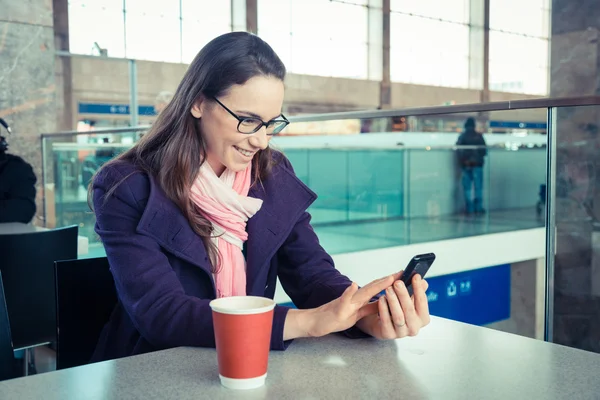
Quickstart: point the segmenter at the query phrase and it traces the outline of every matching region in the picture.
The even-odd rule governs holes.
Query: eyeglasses
[[[263,126],[266,127],[267,135],[275,135],[279,133],[290,123],[285,116],[281,113],[281,119],[275,119],[265,122],[261,119],[257,117],[240,117],[222,103],[215,97],[212,98],[230,114],[238,120],[237,130],[241,133],[246,134],[252,134],[260,130]]]

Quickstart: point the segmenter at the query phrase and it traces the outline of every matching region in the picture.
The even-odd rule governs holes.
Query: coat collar
[[[263,200],[262,208],[248,221],[247,230],[249,238],[246,244],[247,276],[247,294],[260,293],[265,290],[256,286],[255,282],[267,265],[267,261],[271,259],[284,242],[300,217],[318,196],[303,184],[287,166],[287,160],[274,166],[271,175],[261,183],[255,181],[248,195]],[[167,196],[154,178],[150,177],[150,191],[146,206],[137,228],[138,232],[154,238],[165,250],[186,261],[201,268],[212,278],[211,267],[203,241],[193,230],[182,212]]]

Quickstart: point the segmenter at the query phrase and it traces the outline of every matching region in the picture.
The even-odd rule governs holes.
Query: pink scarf
[[[202,213],[213,225],[213,241],[216,245],[220,256],[220,269],[215,278],[217,297],[240,296],[246,295],[246,263],[242,252],[243,244],[248,238],[246,230],[246,222],[262,207],[262,200],[247,196],[251,182],[251,164],[244,170],[236,173],[226,169],[220,177],[217,176],[207,162],[204,162],[191,190],[191,199],[198,206]]]

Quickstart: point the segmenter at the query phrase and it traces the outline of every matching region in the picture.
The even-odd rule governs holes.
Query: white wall
[[[432,252],[436,254],[436,261],[428,273],[428,277],[438,276],[504,264],[511,264],[524,261],[541,259],[545,257],[545,228],[524,230],[478,236],[424,243],[335,255],[333,258],[338,270],[360,285],[364,285],[374,280],[403,269],[414,255]],[[279,283],[274,298],[279,303],[285,303],[291,301]]]

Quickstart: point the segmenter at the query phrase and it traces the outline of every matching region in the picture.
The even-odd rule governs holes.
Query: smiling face
[[[265,126],[253,134],[244,134],[237,131],[238,120],[212,99],[204,99],[196,104],[191,111],[192,115],[199,120],[199,127],[207,149],[207,161],[215,173],[220,176],[226,168],[236,172],[244,170],[252,160],[257,152],[267,147],[271,137],[266,134]],[[277,78],[264,76],[258,76],[252,78],[242,85],[234,85],[222,96],[217,99],[239,117],[255,117],[267,122],[280,116],[284,97],[284,86],[282,81]]]

